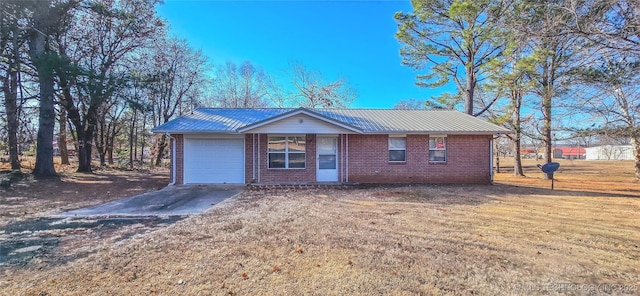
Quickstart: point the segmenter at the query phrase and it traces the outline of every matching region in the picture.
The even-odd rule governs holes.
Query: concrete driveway
[[[95,206],[70,211],[55,215],[58,217],[75,217],[119,215],[126,216],[160,216],[200,214],[215,205],[239,193],[243,190],[244,186],[213,186],[191,185],[180,185],[167,187],[158,191],[150,192],[135,196],[118,200]]]

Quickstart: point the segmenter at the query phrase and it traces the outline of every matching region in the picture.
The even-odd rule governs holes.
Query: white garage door
[[[184,165],[184,179],[186,184],[238,183],[244,183],[244,138],[185,138]]]

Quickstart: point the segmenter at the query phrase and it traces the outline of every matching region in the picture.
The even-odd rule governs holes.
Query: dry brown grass
[[[558,190],[571,191],[583,191],[611,194],[616,194],[636,196],[640,196],[640,183],[634,180],[634,161],[602,161],[568,160],[560,159],[554,161],[559,162],[561,166],[556,174],[554,174],[555,183],[554,187]],[[550,188],[550,180],[544,180],[541,172],[536,166],[536,164],[544,164],[542,160],[538,161],[531,159],[527,159],[523,160],[523,167],[525,171],[526,178],[518,177],[513,175],[513,159],[501,159],[500,164],[502,173],[496,175],[495,180],[500,183],[521,186],[527,186],[539,188]]]
[[[296,295],[301,294],[324,295],[417,295],[481,295],[638,294],[640,278],[640,225],[637,215],[640,210],[640,200],[635,197],[600,192],[601,188],[589,188],[585,177],[582,189],[562,185],[576,182],[562,176],[579,178],[564,164],[565,171],[557,174],[559,190],[550,191],[545,180],[530,182],[536,178],[517,179],[501,174],[497,176],[498,184],[493,186],[433,186],[387,187],[347,190],[290,190],[248,191],[204,214],[177,223],[165,229],[107,246],[90,256],[47,270],[24,269],[7,271],[0,278],[0,293],[8,295],[155,295]],[[588,170],[593,163],[576,163],[576,168]],[[637,185],[623,177],[619,181]],[[509,185],[518,181],[519,186]]]
[[[76,170],[67,166],[66,170],[56,169],[60,174],[60,178],[54,179],[35,179],[29,174],[23,179],[13,184],[10,190],[0,190],[0,227],[15,221],[55,214],[68,210],[86,207],[162,188],[168,184],[168,174],[166,170],[152,171],[126,171],[111,169],[100,169],[91,174],[72,172]]]

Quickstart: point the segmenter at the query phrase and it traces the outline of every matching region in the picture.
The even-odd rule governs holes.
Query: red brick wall
[[[254,140],[257,144],[257,135],[251,134],[246,134],[244,144],[245,142],[245,183],[250,184],[248,183],[253,183],[257,182],[257,170],[254,166],[254,152],[256,153],[258,152],[253,150]],[[255,157],[257,158],[257,153]]]
[[[388,163],[388,135],[349,135],[348,139],[349,163],[349,182],[366,183],[475,183],[486,184],[490,182],[490,172],[489,165],[491,136],[447,136],[447,163],[429,163],[428,135],[407,135],[407,154],[406,162],[400,163]]]
[[[429,163],[428,135],[407,135],[407,161],[403,163],[388,163],[388,135],[348,135],[348,160],[348,181],[360,183],[476,183],[485,184],[490,182],[489,159],[489,153],[491,136],[455,136],[451,135],[447,137],[447,163]],[[267,146],[267,134],[260,135],[260,148],[255,151],[256,159],[253,158],[253,135],[249,134],[245,136],[245,183],[258,182],[258,164],[260,183],[300,183],[316,181],[316,135],[307,133],[306,169],[268,169]],[[184,168],[183,164],[184,156],[184,140],[183,135],[173,135],[176,140],[176,162],[177,166],[176,175],[176,184],[183,184]],[[339,153],[339,180],[346,180],[343,174],[343,159],[347,156],[343,152],[341,140],[344,137],[339,137],[338,145]],[[256,161],[259,153],[260,163]],[[255,143],[259,139],[255,135]]]
[[[182,134],[175,134],[170,136],[175,137],[176,147],[176,180],[175,184],[184,184],[184,138]],[[173,163],[170,168],[173,170]],[[171,176],[173,176],[173,172],[171,171]],[[171,159],[173,160],[173,155]]]

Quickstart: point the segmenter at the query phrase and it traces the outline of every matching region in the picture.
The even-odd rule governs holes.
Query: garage
[[[241,137],[223,137],[209,138],[187,137],[184,143],[184,184],[240,184],[244,183],[244,139]]]

